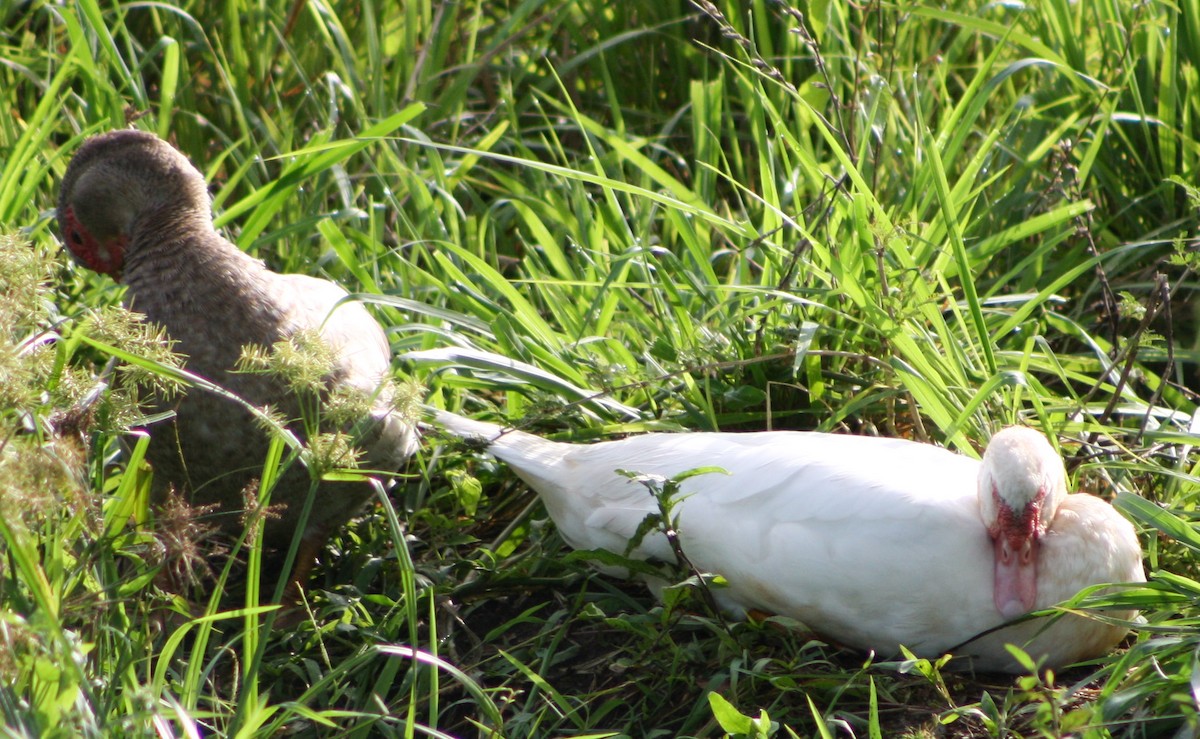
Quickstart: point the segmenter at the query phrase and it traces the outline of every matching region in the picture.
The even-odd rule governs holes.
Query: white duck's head
[[[1052,524],[1059,505],[1067,494],[1065,469],[1062,461],[1042,434],[1030,428],[1009,427],[994,435],[985,450],[979,476],[979,499],[981,515],[994,544],[994,602],[1000,614],[1006,618],[1014,618],[1034,609],[1037,595],[1037,569],[1040,539]]]

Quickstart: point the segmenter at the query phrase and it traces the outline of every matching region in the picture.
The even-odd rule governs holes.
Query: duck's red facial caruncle
[[[998,515],[997,521],[989,533],[993,541],[995,561],[994,570],[994,600],[998,611],[1006,618],[1011,619],[1033,610],[1036,602],[1039,541],[1042,532],[1041,511],[1046,494],[1041,492],[1021,510],[1015,511],[993,491]]]
[[[91,270],[108,275],[119,281],[124,261],[128,237],[122,234],[115,234],[102,239],[95,238],[79,221],[72,207],[68,207],[62,216],[64,225],[63,234],[67,246],[75,259]]]

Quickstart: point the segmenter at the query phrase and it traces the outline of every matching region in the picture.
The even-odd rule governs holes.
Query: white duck
[[[698,570],[723,575],[729,585],[714,592],[735,615],[753,609],[795,618],[825,638],[885,656],[898,655],[900,645],[931,659],[959,646],[953,665],[987,671],[1021,671],[1003,645],[1017,644],[1052,668],[1097,656],[1121,641],[1127,628],[1071,614],[1049,625],[1046,620],[1029,621],[971,639],[1028,611],[1050,607],[1097,583],[1144,582],[1140,547],[1132,526],[1104,501],[1086,494],[1067,494],[1064,465],[1044,437],[1031,429],[1012,427],[996,433],[980,462],[931,445],[896,439],[798,432],[653,434],[588,445],[564,444],[438,410],[436,420],[454,435],[486,440],[489,452],[510,465],[541,497],[564,539],[573,547],[623,553],[646,515],[658,509],[646,487],[614,471],[626,470],[669,477],[697,467],[717,466],[731,474],[703,474],[683,481],[676,509],[680,547]],[[665,535],[654,531],[630,556],[672,562],[676,558]],[[1120,621],[1134,618],[1135,611],[1109,614]]]

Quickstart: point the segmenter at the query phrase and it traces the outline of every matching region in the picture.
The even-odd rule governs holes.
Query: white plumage
[[[1089,495],[1065,493],[1065,469],[1043,435],[1016,427],[997,433],[982,463],[934,446],[896,439],[795,432],[651,434],[589,445],[565,444],[439,411],[436,420],[456,436],[484,438],[491,454],[504,461],[540,495],[564,539],[573,547],[623,553],[642,520],[659,507],[645,486],[616,473],[616,469],[670,477],[698,467],[717,466],[730,474],[703,474],[683,481],[676,511],[681,548],[699,570],[723,575],[729,586],[715,591],[724,606],[736,613],[751,609],[793,617],[829,640],[892,657],[903,644],[919,656],[936,657],[1019,614],[1060,603],[1092,584],[1144,581],[1140,548],[1132,526],[1104,501]],[[1048,627],[1045,619],[1004,628],[963,645],[956,664],[983,670],[1019,671],[1003,644],[1015,643],[1055,667],[1100,655],[1120,641],[1127,628],[1069,614]],[[636,558],[675,561],[666,536],[654,531],[631,555]],[[1108,614],[1127,621],[1134,611]]]

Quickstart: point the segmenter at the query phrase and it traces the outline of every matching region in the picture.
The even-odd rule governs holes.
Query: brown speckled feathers
[[[305,276],[276,274],[220,236],[213,227],[210,202],[202,175],[182,154],[152,134],[122,129],[88,139],[72,160],[62,183],[58,214],[65,242],[76,259],[86,266],[111,275],[127,284],[126,304],[166,330],[189,371],[221,385],[257,407],[271,406],[291,420],[301,416],[296,396],[274,377],[233,371],[244,345],[268,347],[301,331],[316,331],[335,352],[335,370],[327,377],[326,389],[353,388],[372,400],[366,432],[360,444],[366,451],[365,465],[373,469],[394,469],[416,449],[414,425],[393,411],[389,387],[390,351],[384,332],[359,302],[341,302],[347,292],[328,281]],[[269,439],[242,406],[213,394],[192,388],[182,397],[155,400],[158,411],[174,410],[175,420],[152,425],[149,458],[155,470],[156,493],[162,497],[168,484],[186,493],[195,504],[220,504],[220,525],[231,533],[239,530],[244,488],[260,476]],[[354,514],[371,494],[366,483],[321,483],[302,539],[311,550]],[[277,486],[271,503],[287,505],[280,518],[268,523],[267,543],[280,548],[289,543],[310,487],[310,475],[302,465],[294,463]]]

